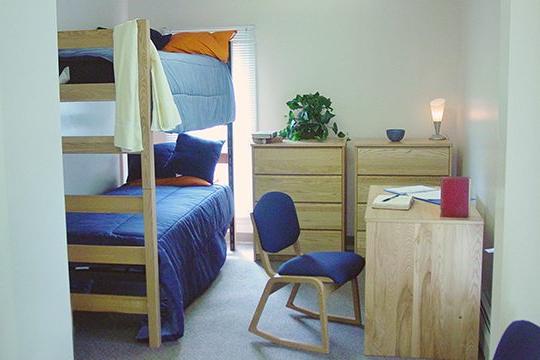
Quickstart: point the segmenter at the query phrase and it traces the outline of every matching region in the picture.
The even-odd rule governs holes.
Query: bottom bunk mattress
[[[159,268],[162,322],[162,340],[175,340],[182,336],[184,331],[184,309],[207,289],[218,274],[226,258],[225,236],[233,216],[233,197],[230,187],[219,185],[205,187],[190,187],[156,186]],[[144,226],[142,214],[110,214],[69,213],[66,215],[68,244],[142,246],[144,242]],[[71,292],[84,293],[134,295],[145,296],[144,268],[134,266],[70,264]],[[111,195],[143,195],[140,187],[125,185],[107,193]],[[148,325],[144,324],[136,337],[141,340],[148,338]]]

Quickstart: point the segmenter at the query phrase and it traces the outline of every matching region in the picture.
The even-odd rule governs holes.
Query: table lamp
[[[440,129],[443,117],[445,105],[446,100],[442,98],[437,98],[430,102],[431,113],[434,126],[435,132],[430,138],[430,140],[444,140],[448,138],[440,134]]]

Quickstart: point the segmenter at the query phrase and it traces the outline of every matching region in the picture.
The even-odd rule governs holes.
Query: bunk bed
[[[217,275],[226,257],[225,234],[229,229],[231,249],[234,249],[234,227],[232,154],[232,124],[228,123],[228,148],[229,187],[216,185],[191,188],[156,186],[154,162],[154,148],[151,129],[151,84],[149,49],[150,43],[150,30],[148,20],[137,20],[138,92],[143,148],[140,153],[141,161],[142,187],[124,186],[101,195],[66,195],[68,247],[72,287],[71,302],[73,311],[112,312],[147,315],[147,325],[142,327],[137,338],[148,339],[150,347],[159,347],[162,340],[179,338],[183,333],[183,309],[206,289]],[[99,82],[60,84],[60,101],[65,102],[96,101],[115,101],[115,83]],[[90,49],[113,48],[113,31],[107,29],[78,31],[63,31],[58,33],[58,49]],[[62,137],[63,154],[121,154],[123,150],[115,147],[113,136]]]

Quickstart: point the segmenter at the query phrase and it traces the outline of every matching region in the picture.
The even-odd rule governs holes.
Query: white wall
[[[64,207],[58,98],[58,77],[57,70],[55,1],[44,0],[33,3],[30,11],[27,2],[2,2],[2,10],[0,14],[0,28],[3,34],[10,34],[2,39],[3,48],[9,49],[9,56],[0,57],[0,163],[0,300],[0,359],[69,359],[73,357]],[[32,39],[31,51],[40,56],[29,56],[28,39]]]
[[[504,193],[504,202],[499,204],[502,215],[497,218],[498,222],[495,243],[496,250],[494,263],[492,329],[491,347],[494,349],[503,331],[512,320],[525,319],[540,324],[540,287],[536,278],[540,271],[540,262],[538,258],[540,251],[540,234],[538,230],[538,219],[540,219],[540,190],[538,186],[540,175],[540,161],[538,161],[538,136],[540,129],[538,118],[540,111],[540,32],[540,3],[536,0],[502,0],[503,46],[502,64],[506,67],[501,72],[505,78],[500,83],[506,86],[502,91],[501,114],[506,130],[505,176],[501,183]]]
[[[444,133],[454,134],[453,124],[459,115],[460,67],[462,2],[453,0],[400,0],[266,1],[238,0],[231,1],[207,0],[194,1],[180,0],[161,0],[157,1],[131,0],[129,4],[129,17],[146,17],[157,28],[166,27],[170,29],[215,27],[251,24],[256,25],[258,65],[259,129],[279,129],[285,125],[286,101],[299,93],[319,91],[333,100],[337,120],[352,137],[383,137],[386,127],[405,127],[409,137],[428,137],[432,131],[428,102],[434,97],[448,98],[447,121],[443,126]],[[349,232],[351,236],[354,214],[354,199],[349,197]],[[353,194],[353,182],[350,176],[348,191]],[[349,165],[353,168],[353,156],[350,152]]]
[[[64,155],[64,171],[65,193],[70,194],[93,194],[100,193],[117,186],[123,181],[119,155]],[[106,0],[91,1],[77,0],[57,0],[58,30],[93,29],[99,26],[104,27],[110,27],[127,20],[127,0],[110,1]],[[62,134],[67,136],[96,135],[112,135],[114,130],[114,102],[96,102],[94,103],[61,103],[61,114]]]
[[[504,167],[500,166],[500,149],[503,135],[499,116],[500,94],[500,1],[488,0],[470,0],[465,3],[464,13],[462,62],[463,66],[463,112],[457,128],[458,152],[458,173],[472,178],[472,192],[476,199],[477,206],[485,221],[484,248],[493,248],[494,239],[497,197],[497,179]],[[482,290],[483,304],[489,312],[492,286],[493,254],[484,253],[483,262]]]

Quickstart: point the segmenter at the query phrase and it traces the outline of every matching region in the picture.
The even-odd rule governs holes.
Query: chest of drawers
[[[451,176],[452,152],[452,144],[447,141],[411,140],[400,142],[389,142],[385,140],[357,140],[353,143],[355,154],[355,193],[355,251],[364,257],[366,253],[366,224],[364,219],[370,185],[382,185],[386,187],[413,185],[440,185],[441,177]]]
[[[288,142],[272,144],[252,144],[253,178],[253,196],[254,206],[260,197],[267,192],[274,191],[280,191],[289,194],[295,202],[301,229],[300,244],[303,252],[316,251],[339,251],[344,249],[345,225],[345,151],[346,141],[339,139],[330,139],[324,142],[312,141]],[[292,249],[286,249],[276,254],[273,258],[285,258],[293,254]]]

